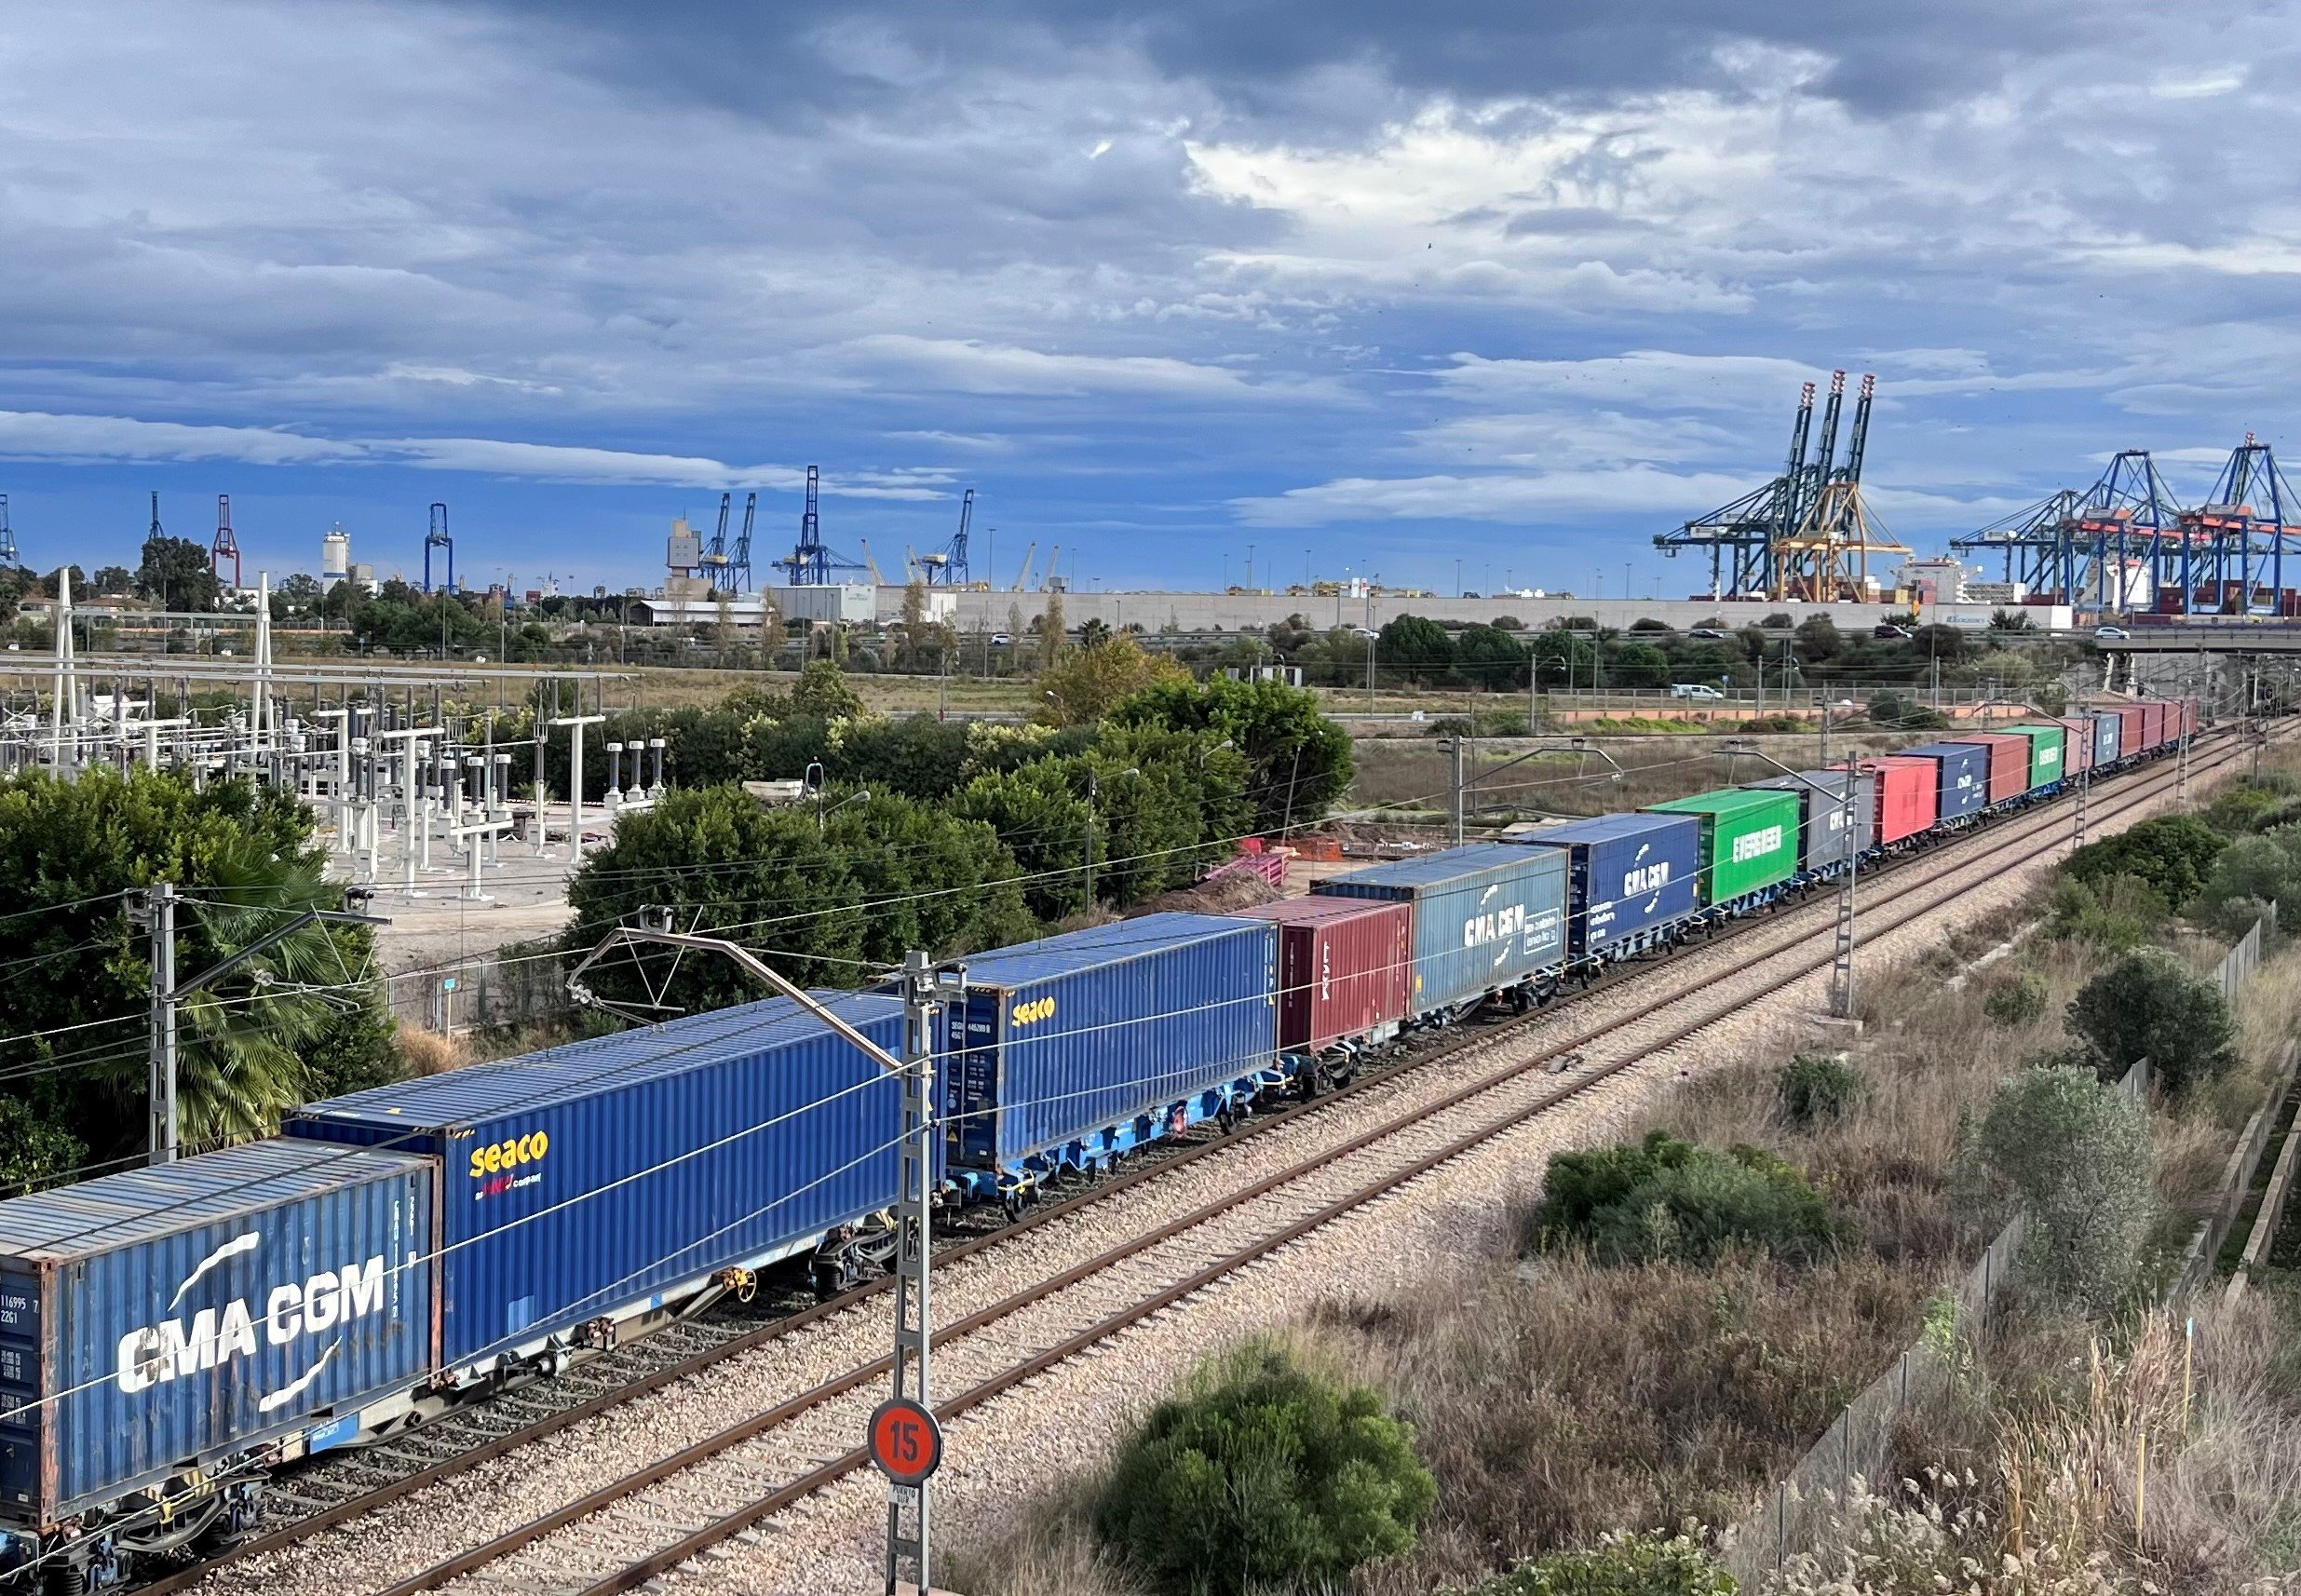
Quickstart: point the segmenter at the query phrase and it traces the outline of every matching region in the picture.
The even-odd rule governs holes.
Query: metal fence
[[[1859,1481],[1877,1481],[1891,1461],[1893,1427],[1902,1412],[1948,1391],[1958,1344],[1986,1326],[1997,1293],[2011,1274],[2029,1228],[2025,1213],[2008,1224],[1949,1297],[1952,1308],[1848,1406],[1775,1488],[1766,1507],[1725,1533],[1720,1559],[1745,1589],[1780,1572],[1787,1558],[1820,1543]],[[2279,1102],[2291,1086],[2294,1055],[2288,1054],[2286,1068],[2230,1158],[2220,1205],[2200,1225],[2166,1292],[2169,1299],[2191,1289],[2211,1273],[2213,1262],[2248,1191]],[[2223,960],[2217,974],[2222,992],[2231,1002],[2260,964],[2277,913],[2274,904]],[[2119,1090],[2136,1102],[2146,1102],[2153,1075],[2146,1058],[2137,1062],[2119,1082]]]
[[[386,999],[397,1021],[404,1026],[451,1035],[480,1027],[512,1026],[558,1015],[569,1007],[564,961],[557,956],[535,957],[533,948],[512,948],[508,961],[494,957],[443,970],[428,969],[404,972],[381,978]]]

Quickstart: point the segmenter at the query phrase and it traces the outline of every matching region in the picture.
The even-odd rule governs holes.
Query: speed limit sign
[[[925,1406],[908,1398],[895,1398],[882,1404],[873,1414],[869,1427],[869,1450],[873,1463],[894,1484],[916,1486],[929,1477],[940,1466],[943,1440],[936,1419]]]

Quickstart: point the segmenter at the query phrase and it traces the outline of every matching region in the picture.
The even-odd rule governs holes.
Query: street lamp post
[[[1860,845],[1856,808],[1860,789],[1860,761],[1848,761],[1842,791],[1834,792],[1805,773],[1791,768],[1745,739],[1729,739],[1722,745],[1724,751],[1751,754],[1817,792],[1838,802],[1840,833],[1851,839],[1840,891],[1830,1008],[1831,1017],[1842,1021],[1853,1020],[1855,1000],[1856,896]]]
[[[1605,762],[1612,771],[1611,780],[1620,782],[1626,774],[1612,755],[1585,737],[1577,737],[1548,743],[1525,751],[1490,770],[1467,774],[1465,768],[1466,737],[1447,738],[1452,763],[1450,785],[1452,842],[1458,845],[1465,841],[1469,789],[1482,776],[1495,776],[1542,754],[1570,751],[1586,755],[1594,754]]]
[[[1842,699],[1833,703],[1825,703],[1821,706],[1820,725],[1820,763],[1825,769],[1831,761],[1828,741],[1833,710],[1850,710],[1853,706],[1851,699]]]

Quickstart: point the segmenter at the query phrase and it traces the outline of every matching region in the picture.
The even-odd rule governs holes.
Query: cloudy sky
[[[964,487],[979,489],[978,575],[992,538],[1002,585],[1034,540],[1083,586],[1188,585],[1243,579],[1250,545],[1264,583],[1352,571],[1444,589],[1517,585],[1693,592],[1707,574],[1655,556],[1650,536],[1771,474],[1801,382],[1838,366],[1879,375],[1868,477],[1886,521],[1922,548],[2095,472],[2111,450],[2149,446],[2192,498],[2247,428],[2285,444],[2301,367],[2301,221],[2291,7],[1981,0],[1830,7],[1759,0],[1551,0],[1544,5],[1184,0],[1126,17],[1068,0],[980,0],[967,7],[465,1],[457,6],[18,0],[0,11],[0,480],[27,563],[131,561],[156,488],[169,531],[206,538],[225,492],[251,562],[307,570],[332,521],[385,573],[418,565],[426,504],[446,501],[467,578],[653,583],[671,516],[711,517],[722,488],[760,493],[760,552],[789,548],[805,466],[822,467],[826,540],[886,564],[949,538]]]

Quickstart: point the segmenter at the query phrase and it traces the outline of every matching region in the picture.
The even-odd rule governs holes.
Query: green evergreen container
[[[2025,724],[2008,728],[2011,734],[2026,737],[2032,742],[2029,784],[2032,789],[2058,782],[2066,775],[2066,729],[2057,725]]]
[[[1732,788],[1645,806],[1649,812],[1696,816],[1701,821],[1701,904],[1729,902],[1780,882],[1796,872],[1800,857],[1801,797],[1792,791]]]

